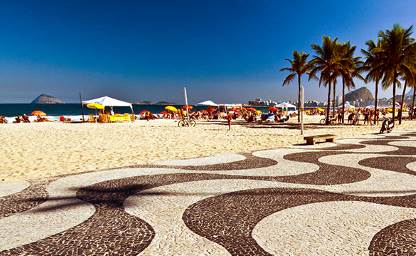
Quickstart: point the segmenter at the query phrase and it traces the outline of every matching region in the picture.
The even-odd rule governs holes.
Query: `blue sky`
[[[296,98],[296,86],[281,87],[285,74],[277,71],[286,65],[284,59],[290,57],[294,49],[309,52],[311,43],[319,43],[323,35],[338,37],[340,41],[350,41],[361,49],[367,39],[375,39],[379,30],[390,28],[395,22],[407,27],[416,23],[416,2],[412,0],[342,0],[338,1],[322,0],[318,1],[238,0],[94,1],[90,0],[18,1],[9,0],[0,2],[0,102],[29,102],[42,92],[60,97],[69,102],[76,102],[80,91],[86,98],[107,95],[135,102],[142,100],[159,100],[182,101],[182,87],[187,85],[191,102],[209,99],[219,102],[242,102],[257,97],[281,100]],[[308,82],[304,79],[306,99],[325,99],[325,89],[319,88],[315,82]]]

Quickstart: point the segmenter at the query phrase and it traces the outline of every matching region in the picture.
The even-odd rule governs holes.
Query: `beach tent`
[[[348,110],[351,109],[355,109],[355,106],[351,105],[348,101],[346,101],[344,107],[344,108]],[[342,107],[342,104],[338,106],[339,109],[343,108]]]
[[[292,104],[285,102],[278,104],[274,107],[283,108],[295,108],[296,110],[296,106]]]
[[[82,101],[83,105],[91,104],[92,103],[99,104],[105,107],[130,107],[133,113],[133,108],[131,103],[126,102],[119,100],[106,96],[98,98],[84,101]]]
[[[197,105],[204,106],[217,106],[219,105],[210,100],[206,100],[208,101],[202,101],[204,102],[197,103]]]

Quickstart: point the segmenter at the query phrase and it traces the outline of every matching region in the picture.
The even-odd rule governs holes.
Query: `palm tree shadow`
[[[70,189],[76,191],[76,196],[49,197],[45,203],[31,210],[32,213],[41,213],[55,211],[60,211],[87,205],[87,203],[92,204],[96,207],[106,207],[124,209],[124,202],[127,197],[134,195],[138,197],[167,196],[171,197],[180,196],[202,196],[206,197],[217,196],[223,194],[218,192],[212,193],[201,192],[199,193],[187,193],[160,191],[146,191],[146,189],[150,189],[149,185],[137,184],[129,185],[106,188],[93,186],[87,187],[74,187]],[[416,190],[388,191],[375,191],[370,190],[366,191],[349,191],[348,190],[340,192],[343,194],[387,194],[416,194]],[[324,192],[318,190],[292,191],[281,191],[277,194],[291,194],[296,195],[301,194],[306,194],[310,196]],[[238,191],[238,194],[242,194],[248,196],[259,196],[257,192],[250,190]],[[44,202],[44,198],[40,197],[33,197],[22,201],[29,201]],[[277,192],[269,192],[275,194]]]

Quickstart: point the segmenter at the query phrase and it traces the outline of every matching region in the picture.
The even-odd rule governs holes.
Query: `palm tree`
[[[360,75],[361,71],[362,62],[360,61],[360,57],[354,57],[354,53],[357,46],[351,46],[350,42],[342,44],[339,48],[340,61],[339,72],[342,79],[342,87],[343,85],[342,94],[342,121],[344,124],[345,102],[345,88],[351,89],[355,87],[354,78],[358,78],[364,80],[362,76]]]
[[[301,86],[301,79],[302,75],[307,74],[309,75],[309,70],[310,72],[311,67],[310,63],[307,60],[309,56],[309,54],[302,52],[294,51],[293,54],[293,58],[292,60],[288,59],[285,59],[290,63],[290,67],[283,68],[279,71],[288,71],[291,73],[284,79],[283,84],[283,86],[288,84],[292,82],[295,77],[296,76],[297,76],[298,84],[298,122],[300,122],[300,116],[299,112],[301,107],[301,100],[300,96]]]
[[[331,88],[334,83],[335,85],[339,63],[337,50],[339,47],[336,37],[333,41],[329,36],[324,36],[322,40],[322,46],[315,44],[311,46],[315,53],[311,61],[312,69],[311,68],[309,79],[314,78],[317,73],[320,73],[319,80],[319,85],[323,85],[328,87],[328,95],[326,117],[326,124],[330,123],[329,113],[330,113],[331,92]]]
[[[411,107],[409,114],[410,119],[413,119],[414,115],[415,117],[414,109],[415,105],[416,91],[416,66],[414,66],[412,70],[413,76],[414,79],[407,84],[411,87],[412,87],[413,93]]]
[[[362,49],[361,51],[365,58],[365,61],[362,67],[363,71],[368,71],[367,75],[365,79],[366,82],[371,81],[375,81],[375,100],[374,104],[375,108],[374,115],[374,124],[376,124],[377,120],[378,95],[378,86],[383,77],[383,73],[380,65],[381,59],[380,53],[375,50],[381,47],[381,42],[379,39],[376,44],[374,41],[370,40],[366,42],[367,50]]]
[[[399,116],[399,124],[401,124],[402,120],[403,113],[403,109],[405,97],[405,95],[409,78],[403,77],[403,78],[405,81],[404,88],[403,86],[403,91],[401,97],[400,113],[402,113]],[[411,77],[410,79],[412,79]]]
[[[414,110],[415,106],[416,90],[416,81],[412,81],[415,83],[411,84],[413,91],[412,101],[411,108],[411,112],[410,110],[411,116],[410,114],[410,119],[413,119],[415,115]],[[416,72],[415,70],[414,75],[416,78]]]
[[[407,55],[405,60],[407,64],[411,67],[411,72],[410,74],[411,76],[404,74],[402,78],[405,82],[401,99],[401,104],[400,111],[402,114],[399,118],[399,124],[401,124],[403,113],[403,109],[405,98],[407,85],[414,85],[414,82],[416,78],[415,76],[416,60],[416,47],[412,47],[412,51]]]
[[[398,25],[394,25],[392,29],[379,32],[379,37],[381,41],[381,44],[379,48],[375,49],[375,52],[379,52],[381,56],[379,65],[376,69],[381,69],[384,75],[383,80],[383,87],[386,88],[392,85],[393,87],[393,126],[395,121],[396,97],[396,86],[400,84],[399,76],[409,77],[407,78],[413,77],[412,70],[407,58],[411,54],[415,47],[413,38],[411,38],[413,28],[411,25],[407,30]]]

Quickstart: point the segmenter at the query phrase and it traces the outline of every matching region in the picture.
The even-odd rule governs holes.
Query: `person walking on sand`
[[[232,113],[228,113],[226,117],[229,129],[230,131],[231,127]]]

